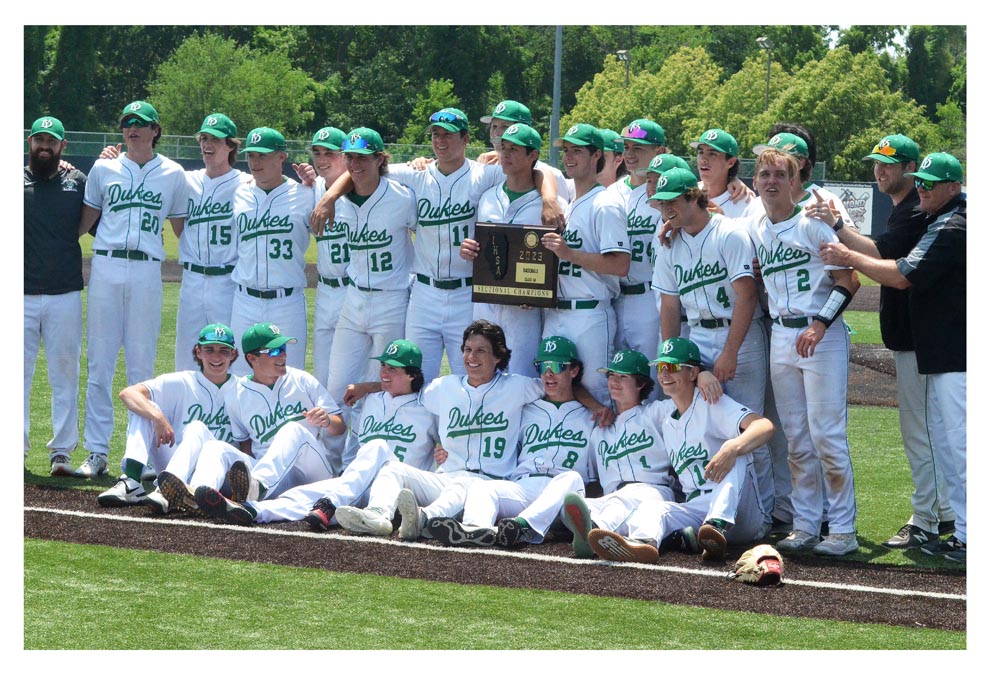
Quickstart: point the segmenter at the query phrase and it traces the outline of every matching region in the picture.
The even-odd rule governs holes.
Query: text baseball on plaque
[[[543,234],[556,231],[553,227],[487,223],[477,222],[475,232],[475,239],[480,245],[479,256],[474,260],[472,298],[474,302],[541,307],[555,307],[557,302],[557,281],[558,257],[542,245],[541,240]]]

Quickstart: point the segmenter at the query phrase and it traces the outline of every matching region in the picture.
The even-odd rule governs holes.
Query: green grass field
[[[638,601],[394,579],[109,548],[26,540],[24,547],[24,647],[28,649],[237,649],[260,648],[406,649],[507,648],[576,649],[709,649],[716,633],[718,648],[964,649],[964,634],[809,620],[772,618]],[[854,406],[849,411],[849,433],[856,479],[861,560],[900,565],[950,566],[940,559],[888,550],[880,546],[909,516],[911,485],[894,409]],[[114,482],[111,476],[92,481],[49,478],[46,444],[51,432],[44,352],[39,356],[31,398],[31,446],[24,479],[26,483],[69,486],[96,495]],[[172,370],[177,284],[166,284],[156,373]],[[125,410],[116,400],[116,427],[111,443],[111,474],[116,472],[123,450]],[[115,391],[125,386],[122,356],[114,380]],[[307,289],[308,311],[313,312],[314,290]],[[76,465],[85,457],[80,447],[72,459]],[[84,409],[85,385],[80,387],[80,411]],[[345,634],[330,629],[335,626],[351,627]],[[86,373],[84,343],[82,373]],[[539,633],[539,645],[530,642]]]

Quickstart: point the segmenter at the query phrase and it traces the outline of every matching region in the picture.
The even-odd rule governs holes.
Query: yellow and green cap
[[[918,162],[921,156],[919,147],[913,140],[902,134],[884,136],[873,148],[870,154],[862,158],[866,161],[873,160],[883,163],[891,164],[898,163],[905,163],[911,161]]]

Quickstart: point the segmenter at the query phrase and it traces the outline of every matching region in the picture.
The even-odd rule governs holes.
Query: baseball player
[[[192,359],[199,369],[169,373],[123,389],[119,396],[129,411],[127,437],[122,463],[123,473],[113,486],[98,496],[100,506],[131,506],[150,501],[152,510],[164,513],[170,510],[166,499],[158,489],[148,496],[141,483],[143,468],[149,464],[166,468],[186,436],[200,438],[205,434],[226,442],[232,442],[230,423],[223,398],[235,385],[236,378],[230,376],[229,368],[238,355],[232,330],[223,324],[209,324],[201,329],[191,351]]]
[[[561,509],[564,496],[571,492],[584,493],[584,487],[594,473],[594,462],[590,450],[590,440],[594,423],[590,412],[576,400],[572,384],[579,383],[583,367],[573,342],[563,337],[552,336],[542,340],[535,362],[546,392],[543,398],[523,407],[518,463],[507,480],[476,481],[468,489],[462,521],[451,518],[434,518],[429,523],[430,534],[446,545],[498,545],[508,547],[520,543],[540,543]]]
[[[314,190],[283,175],[282,168],[287,158],[285,139],[281,133],[269,127],[259,127],[248,133],[245,150],[253,180],[238,187],[234,196],[235,239],[237,254],[232,280],[237,286],[231,312],[231,326],[239,336],[250,326],[261,321],[277,324],[288,334],[299,335],[299,347],[292,350],[288,365],[302,370],[305,361],[307,325],[305,290],[306,283],[304,254],[310,242],[309,218],[314,202]],[[242,366],[235,363],[234,372],[239,375],[249,374],[247,362]]]
[[[521,122],[508,127],[500,136],[501,150],[499,160],[506,177],[504,182],[491,188],[482,195],[478,208],[478,219],[483,222],[529,225],[539,224],[542,202],[533,180],[533,168],[538,158],[542,142],[538,133],[531,127]],[[539,308],[488,303],[474,303],[474,320],[485,319],[501,327],[505,333],[508,347],[517,359],[510,362],[509,373],[528,375],[542,334],[542,312]],[[474,260],[480,252],[480,245],[471,237],[461,244],[461,257],[467,260]],[[561,209],[566,208],[566,203],[560,199]]]
[[[424,170],[418,170],[406,165],[389,165],[389,177],[415,192],[418,220],[414,244],[415,260],[413,264],[414,280],[410,295],[404,336],[421,347],[424,357],[424,375],[428,381],[438,376],[445,348],[453,374],[464,374],[461,360],[448,355],[460,343],[464,327],[471,323],[473,312],[471,300],[471,264],[459,256],[460,245],[467,238],[472,237],[480,195],[505,178],[500,167],[481,165],[465,157],[465,150],[469,142],[468,121],[463,112],[453,108],[445,108],[431,115],[429,128],[432,146],[437,159]],[[550,225],[563,224],[553,181],[542,181],[542,172],[536,180],[543,198],[543,223]],[[312,216],[312,223],[322,223],[333,217],[333,205],[337,199],[351,189],[349,180],[342,179],[322,197]]]
[[[727,394],[757,414],[762,414],[767,377],[769,344],[761,319],[763,314],[757,303],[757,287],[752,265],[755,249],[747,231],[728,218],[710,212],[706,191],[699,187],[693,172],[675,167],[660,175],[657,192],[649,200],[659,203],[664,219],[679,235],[671,238],[671,245],[660,249],[652,283],[661,294],[662,337],[666,340],[680,335],[681,313],[686,310],[692,342],[700,349],[701,364],[721,381]],[[774,484],[769,448],[764,445],[753,452],[763,510],[770,518],[774,505]]]
[[[338,200],[335,209],[335,225],[345,228],[350,258],[345,271],[349,281],[330,353],[329,391],[334,400],[342,400],[347,384],[373,379],[374,374],[367,362],[370,355],[382,352],[391,341],[404,337],[413,251],[411,233],[416,227],[416,204],[411,191],[386,177],[388,170],[388,158],[380,135],[372,129],[361,127],[351,131],[341,146],[355,190]],[[345,468],[352,458],[345,452],[342,463]]]
[[[599,131],[590,124],[578,124],[571,127],[564,137],[554,142],[563,149],[564,165],[568,175],[575,180],[575,199],[567,207],[565,229],[560,233],[546,233],[542,238],[543,245],[558,256],[558,306],[544,311],[544,336],[558,335],[572,339],[585,363],[608,363],[613,352],[617,323],[611,302],[619,293],[619,280],[630,272],[630,254],[624,206],[621,197],[597,184],[597,174],[604,164],[604,140]],[[596,373],[584,382],[584,386],[601,402],[607,402],[608,389],[604,376]]]
[[[361,421],[350,434],[360,446],[354,459],[340,476],[295,487],[272,499],[254,500],[230,504],[222,515],[225,520],[239,524],[305,520],[316,531],[326,531],[334,520],[336,507],[366,503],[367,490],[382,467],[389,462],[401,462],[425,471],[434,468],[434,449],[438,441],[436,417],[422,406],[418,394],[423,384],[421,367],[422,355],[414,343],[402,339],[391,342],[381,355],[372,358],[381,362],[380,377],[381,390],[363,397]]]
[[[777,545],[783,552],[810,549],[822,555],[845,555],[858,549],[855,533],[856,504],[846,428],[847,417],[846,400],[849,336],[840,316],[860,285],[852,270],[824,264],[819,250],[822,244],[838,241],[830,223],[835,219],[827,203],[819,201],[815,219],[809,218],[794,204],[793,194],[799,173],[797,161],[791,155],[771,147],[759,156],[756,166],[756,184],[767,215],[750,223],[750,235],[755,243],[774,323],[771,335],[771,379],[781,423],[788,441],[794,514],[793,531]],[[829,517],[829,534],[823,542],[818,539],[825,503]]]
[[[660,384],[676,406],[676,410],[659,420],[663,443],[685,496],[683,502],[653,499],[642,504],[630,516],[626,528],[633,533],[628,540],[622,534],[601,528],[591,529],[588,535],[589,546],[602,558],[621,561],[656,562],[662,540],[675,529],[695,528],[703,560],[722,560],[728,543],[748,544],[765,536],[770,524],[761,507],[751,457],[752,450],[764,445],[772,433],[771,422],[725,395],[712,405],[704,400],[696,385],[701,362],[700,352],[692,341],[677,336],[663,342],[657,362],[660,368]]]
[[[160,264],[165,256],[161,230],[168,217],[177,236],[181,235],[187,210],[185,173],[180,165],[154,152],[162,132],[157,111],[149,102],[135,101],[124,108],[118,122],[128,151],[116,160],[97,159],[87,181],[80,230],[88,231],[100,220],[95,236],[87,302],[87,350],[88,372],[84,439],[90,455],[76,471],[76,475],[91,478],[105,473],[114,418],[110,389],[120,348],[124,348],[128,385],[149,379],[153,374],[161,321],[162,287]]]
[[[605,142],[605,148],[604,152],[605,162],[603,169],[598,172],[598,183],[604,187],[609,187],[629,174],[624,161],[624,142],[619,133],[611,129],[599,127],[600,132]]]
[[[738,181],[737,176],[739,167],[738,158],[739,146],[735,138],[724,130],[715,128],[705,131],[698,140],[689,144],[696,149],[698,172],[704,187],[709,195],[709,203],[720,210],[726,216],[732,218],[741,217],[745,211],[748,200],[740,199],[733,200],[734,195],[729,188],[730,184]]]
[[[70,455],[78,443],[78,404],[79,368],[82,339],[82,309],[81,292],[83,288],[80,219],[87,176],[79,170],[60,168],[61,155],[67,145],[63,123],[57,118],[46,116],[34,121],[28,139],[28,164],[24,169],[24,457],[29,452],[30,394],[39,345],[44,341],[48,367],[53,435],[48,444],[52,476],[72,476]]]

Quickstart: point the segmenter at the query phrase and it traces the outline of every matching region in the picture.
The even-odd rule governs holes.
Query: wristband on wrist
[[[852,295],[849,290],[841,286],[834,286],[831,291],[825,303],[813,319],[820,321],[828,328],[837,317],[841,314],[851,301]]]
[[[835,224],[831,227],[836,233],[844,227],[844,221],[841,215],[837,217]]]

